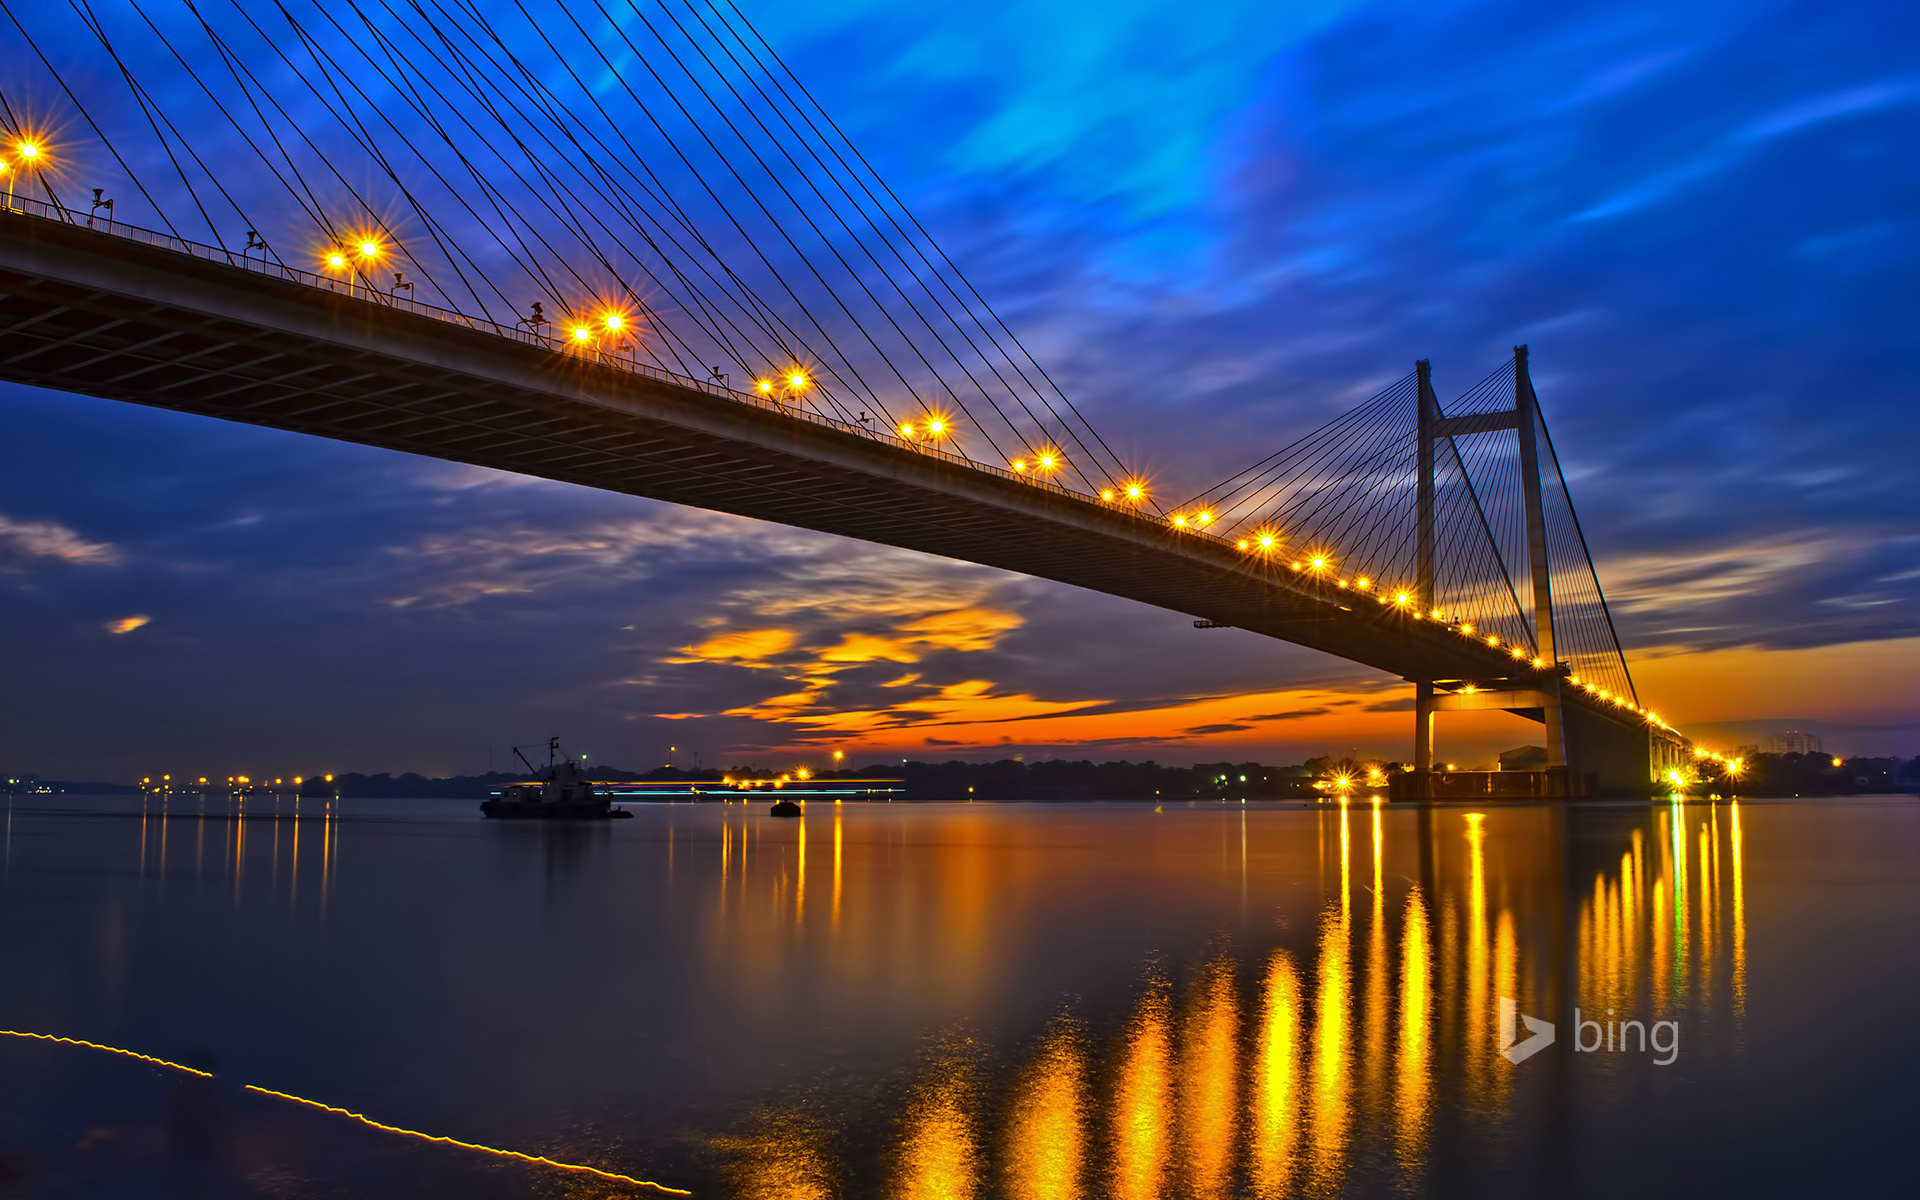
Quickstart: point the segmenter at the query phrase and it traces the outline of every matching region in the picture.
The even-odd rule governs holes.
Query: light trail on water
[[[586,1174],[674,1195],[689,1196],[691,1191],[581,1164],[573,1164],[521,1152],[496,1148],[438,1135],[432,1135],[379,1122],[361,1114],[288,1093],[247,1083],[245,1090],[345,1117],[380,1131],[571,1172]],[[87,1048],[134,1059],[203,1078],[214,1078],[212,1072],[129,1050],[84,1040],[24,1031],[0,1030],[0,1035]]]
[[[213,1078],[212,1073],[170,1061],[128,1050],[83,1040],[23,1031],[0,1030],[0,1035],[24,1039],[43,1041],[93,1049],[142,1061],[204,1078]]]

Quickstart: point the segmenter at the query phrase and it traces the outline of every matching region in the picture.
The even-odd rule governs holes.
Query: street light
[[[42,166],[43,146],[32,140],[23,140],[15,144],[14,149],[20,161],[20,168],[32,168]],[[10,206],[13,196],[17,171],[8,169],[8,200]]]

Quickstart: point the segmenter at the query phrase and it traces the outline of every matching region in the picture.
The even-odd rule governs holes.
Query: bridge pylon
[[[1529,370],[1528,347],[1517,346],[1512,359],[1512,408],[1503,411],[1446,417],[1432,387],[1429,361],[1417,362],[1417,592],[1422,611],[1432,615],[1436,607],[1436,470],[1442,448],[1458,459],[1453,438],[1512,430],[1517,443],[1536,655],[1551,669],[1531,672],[1523,679],[1487,681],[1413,679],[1416,688],[1414,742],[1415,794],[1429,798],[1441,790],[1433,773],[1434,722],[1437,712],[1505,710],[1542,723],[1546,763],[1516,794],[1563,796],[1644,789],[1651,780],[1657,750],[1643,721],[1631,727],[1565,703],[1569,667],[1558,656],[1553,606],[1553,585],[1541,475],[1542,418]]]

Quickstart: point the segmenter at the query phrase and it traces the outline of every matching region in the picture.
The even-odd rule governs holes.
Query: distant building
[[[1528,745],[1502,752],[1499,756],[1500,771],[1541,771],[1547,768],[1548,758],[1546,748]]]
[[[1820,736],[1797,731],[1789,731],[1785,733],[1769,735],[1764,738],[1760,745],[1760,752],[1774,754],[1816,754],[1825,752]]]

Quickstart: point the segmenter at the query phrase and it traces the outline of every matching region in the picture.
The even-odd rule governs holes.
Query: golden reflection
[[[715,1145],[723,1157],[731,1194],[746,1200],[835,1200],[840,1194],[838,1174],[827,1148],[826,1131],[807,1117],[769,1112],[761,1117],[750,1132],[740,1136],[717,1139]]]
[[[956,1047],[938,1053],[908,1100],[901,1141],[898,1148],[889,1200],[969,1200],[982,1192],[982,1156],[977,1125],[977,1086],[968,1060]]]
[[[1730,805],[1733,896],[1733,963],[1732,976],[1736,1022],[1744,1022],[1746,994],[1746,930],[1745,925],[1742,830],[1739,803],[1735,802]]]
[[[289,902],[290,907],[297,907],[297,897],[300,861],[300,837],[301,829],[298,811],[298,803],[296,799],[295,810],[292,819],[292,833]]]
[[[1350,917],[1351,886],[1351,855],[1349,821],[1349,812],[1343,798],[1339,812],[1340,874],[1341,884],[1341,914],[1343,922]]]
[[[1402,1172],[1415,1175],[1424,1167],[1426,1140],[1430,1121],[1432,1044],[1431,1016],[1433,1007],[1429,921],[1424,898],[1417,887],[1409,893],[1403,915],[1399,1044],[1395,1075],[1395,1146]]]
[[[237,906],[242,902],[246,860],[245,856],[246,824],[244,810],[244,800],[233,816],[234,832],[234,879],[233,904]]]
[[[1389,976],[1384,898],[1382,813],[1377,802],[1372,809],[1372,852],[1373,874],[1363,1026],[1365,1030],[1364,1067],[1364,1108],[1375,1117],[1384,1109],[1388,1053],[1386,1049]]]
[[[1698,955],[1699,969],[1698,990],[1703,999],[1711,1001],[1713,986],[1714,930],[1718,896],[1713,893],[1714,873],[1712,869],[1712,850],[1708,824],[1703,822],[1699,831],[1700,889],[1700,903],[1698,907],[1700,927],[1700,938]]]
[[[739,1197],[860,1195],[1145,1200],[1244,1196],[1266,1200],[1386,1187],[1385,1172],[1410,1193],[1428,1186],[1442,1113],[1463,1112],[1486,1133],[1496,1131],[1534,1067],[1509,1064],[1498,1055],[1498,997],[1511,997],[1521,1010],[1560,1022],[1578,1005],[1605,1028],[1708,1003],[1713,980],[1744,1004],[1745,906],[1742,813],[1730,806],[1723,847],[1716,816],[1698,808],[1655,809],[1609,842],[1576,847],[1572,860],[1587,864],[1572,880],[1544,822],[1520,812],[1434,815],[1448,835],[1437,853],[1392,844],[1386,811],[1372,811],[1367,831],[1351,830],[1354,813],[1329,806],[1318,817],[1322,841],[1299,848],[1309,880],[1317,857],[1328,890],[1310,946],[1280,925],[1251,937],[1261,965],[1243,1016],[1237,957],[1217,952],[1172,982],[1155,972],[1113,1042],[1094,1044],[1081,1026],[1058,1025],[1002,1077],[969,1049],[936,1056],[909,1094],[891,1153],[851,1159],[885,1180],[843,1182],[820,1152],[822,1133],[804,1122],[770,1121],[763,1132],[728,1143]],[[1009,894],[1034,887],[1041,860],[1030,845],[1007,845],[975,810],[943,820],[936,848],[911,851],[905,826],[872,824],[859,855],[843,855],[844,819],[836,808],[834,827],[835,913],[844,868],[857,890],[836,957],[878,981],[903,978],[897,957],[862,951],[925,941],[973,967],[984,961]],[[774,990],[794,962],[793,918],[782,890],[770,922],[760,910],[730,918],[728,950],[754,945],[758,985]],[[1223,889],[1233,889],[1231,823],[1223,820],[1198,845]],[[747,852],[763,827],[750,819],[722,832],[722,870],[747,872]],[[768,855],[752,890],[789,871],[797,894],[805,885],[805,851],[797,866]],[[1421,873],[1389,904],[1385,860],[1393,852]],[[945,961],[917,966],[914,978],[945,988],[968,978]],[[1571,995],[1561,998],[1554,965],[1563,950],[1577,958]],[[1371,879],[1354,875],[1354,831],[1370,838]],[[1255,868],[1265,857],[1257,814],[1244,818]],[[1576,920],[1577,944],[1562,945],[1560,910]],[[1004,1104],[988,1080],[1008,1080]],[[1258,903],[1261,870],[1248,872]]]
[[[1195,1198],[1224,1197],[1229,1193],[1238,1126],[1239,1017],[1234,965],[1230,959],[1217,957],[1206,966],[1189,1003],[1182,1028],[1183,1060],[1180,1087],[1181,1133],[1189,1187]]]
[[[1291,957],[1283,949],[1272,954],[1266,975],[1253,1079],[1253,1122],[1250,1159],[1254,1194],[1262,1200],[1273,1200],[1286,1194],[1293,1176],[1293,1155],[1300,1083],[1299,1072],[1302,1015],[1299,977]],[[1158,1192],[1138,1192],[1130,1195],[1147,1196]]]
[[[334,824],[330,802],[322,817],[321,909],[325,913],[330,899],[333,839],[334,835]]]
[[[1489,956],[1485,867],[1485,819],[1483,814],[1467,814],[1467,838],[1469,849],[1469,873],[1466,916],[1465,1049],[1471,1090],[1476,1096],[1485,1095],[1493,1071],[1492,1064],[1495,1004],[1488,992]]]
[[[795,905],[795,923],[797,927],[803,924],[806,881],[806,824],[804,810],[797,821],[797,863]]]
[[[837,931],[839,925],[842,881],[842,828],[843,814],[837,800],[836,802],[833,832],[833,875],[830,919],[832,928]]]
[[[1689,942],[1689,899],[1688,860],[1683,809],[1676,795],[1670,807],[1669,851],[1672,868],[1671,897],[1672,948],[1669,958],[1672,974],[1668,984],[1669,1000],[1677,1006],[1684,995],[1687,982]]]
[[[1085,1156],[1085,1051],[1073,1029],[1064,1027],[1048,1035],[1017,1086],[1009,1121],[1004,1194],[1016,1200],[1077,1200],[1082,1194]]]
[[[1499,915],[1493,943],[1492,985],[1494,995],[1508,997],[1518,1001],[1523,1000],[1519,981],[1518,952],[1512,913],[1503,907]],[[1511,1078],[1507,1072],[1495,1068],[1489,1063],[1484,1100],[1494,1108],[1504,1107],[1509,1097]],[[1495,1021],[1490,1014],[1482,1026],[1490,1030]]]
[[[1114,1101],[1111,1166],[1111,1186],[1115,1200],[1155,1200],[1162,1195],[1167,1165],[1172,1095],[1172,1036],[1170,1007],[1164,981],[1151,979],[1127,1030]]]
[[[1309,1124],[1311,1179],[1321,1190],[1333,1190],[1344,1173],[1350,1115],[1348,1110],[1349,1062],[1348,996],[1350,991],[1349,926],[1342,907],[1341,913],[1328,912],[1323,918],[1319,948],[1318,989],[1315,1004],[1313,1040],[1314,1051],[1311,1108]]]

